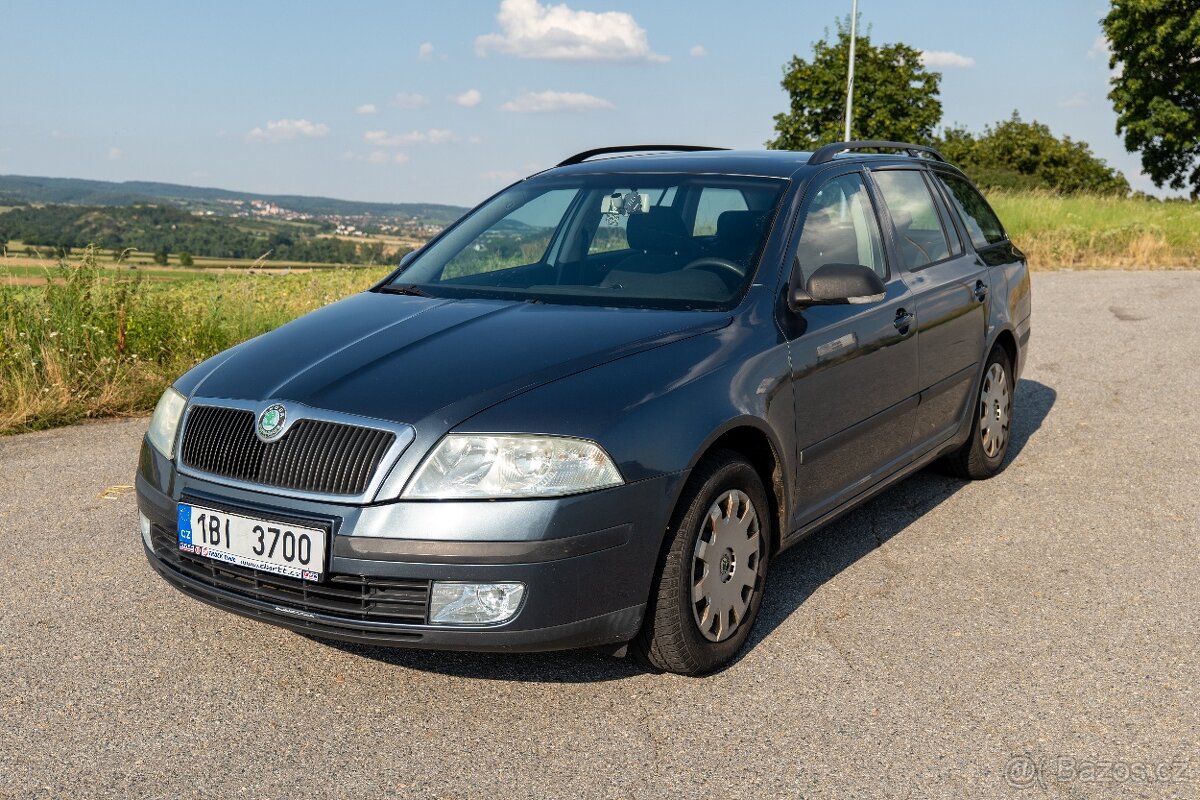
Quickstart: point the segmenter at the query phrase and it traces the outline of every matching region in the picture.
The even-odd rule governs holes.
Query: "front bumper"
[[[297,500],[218,485],[179,474],[152,448],[144,444],[136,483],[138,507],[152,524],[152,538],[145,543],[148,560],[164,579],[189,596],[215,606],[307,634],[368,644],[479,651],[536,651],[616,644],[633,638],[641,625],[669,511],[684,474],[671,475],[575,497],[530,501],[392,503],[374,506],[348,506]],[[223,568],[209,568],[207,560],[186,560],[174,547],[177,502],[182,499],[274,518],[320,520],[332,530],[327,582],[361,588],[361,608],[307,601],[302,582],[261,575],[232,575]],[[380,586],[401,586],[419,599],[434,580],[485,582],[519,581],[527,585],[524,603],[516,617],[501,625],[477,627],[430,625],[420,615],[408,622],[381,621],[372,612]]]

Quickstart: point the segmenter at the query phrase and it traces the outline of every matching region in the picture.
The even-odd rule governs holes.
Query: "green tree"
[[[179,254],[179,262],[182,267],[192,267],[194,263],[192,255],[186,251],[181,251]]]
[[[1128,194],[1130,187],[1124,176],[1092,153],[1090,147],[1067,136],[1055,137],[1047,125],[1034,121],[1025,123],[1015,110],[1010,118],[986,127],[982,134],[974,134],[961,127],[946,128],[936,145],[947,159],[964,169],[979,185],[990,188],[1017,189],[1046,188],[1068,193],[1077,192],[1123,195]]]
[[[855,87],[851,131],[855,139],[882,139],[925,144],[931,141],[943,113],[938,97],[941,74],[924,69],[919,51],[902,43],[873,46],[867,33],[856,38]],[[781,84],[790,96],[790,110],[775,116],[776,137],[766,144],[771,149],[810,150],[822,144],[841,140],[843,136],[850,35],[848,18],[837,23],[837,37],[814,42],[811,62],[796,56],[785,67]]]
[[[154,263],[163,266],[168,265],[168,254],[164,247],[154,251],[153,259]]]
[[[1117,115],[1117,132],[1123,134],[1126,150],[1140,152],[1142,167],[1156,185],[1180,189],[1189,185],[1192,198],[1200,197],[1200,4],[1195,0],[1115,0],[1102,25],[1111,47],[1110,65],[1115,71],[1109,96]]]

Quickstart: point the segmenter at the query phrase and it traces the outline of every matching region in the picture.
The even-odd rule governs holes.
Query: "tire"
[[[959,450],[945,459],[944,464],[951,474],[967,480],[978,480],[990,478],[1002,471],[1011,438],[1011,426],[1013,417],[1014,377],[1010,358],[1002,347],[996,346],[985,364],[975,404],[972,408],[972,424],[969,437]]]
[[[654,669],[692,676],[711,672],[731,662],[749,636],[761,603],[775,526],[762,480],[752,465],[740,454],[730,451],[716,451],[705,458],[691,473],[667,530],[644,624],[630,651],[644,664]],[[693,603],[693,591],[699,585],[701,598]]]

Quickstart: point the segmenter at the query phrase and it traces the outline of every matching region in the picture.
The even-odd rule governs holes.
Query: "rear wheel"
[[[747,639],[759,609],[769,559],[772,523],[765,489],[755,468],[738,453],[722,451],[710,455],[693,471],[669,527],[645,623],[632,648],[636,656],[654,668],[684,674],[698,674],[712,671],[730,662]]]
[[[946,459],[947,468],[957,476],[972,480],[989,478],[1002,471],[1009,444],[1013,409],[1014,379],[1011,362],[1003,347],[995,347],[985,365],[978,398],[974,407],[972,428],[969,438],[958,451]]]

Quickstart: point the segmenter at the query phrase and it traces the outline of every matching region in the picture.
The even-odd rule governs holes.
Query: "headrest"
[[[719,240],[738,240],[759,239],[762,234],[762,226],[766,216],[766,212],[729,210],[720,214],[717,221],[716,235]]]
[[[659,254],[675,254],[684,248],[688,235],[687,231],[681,218],[670,208],[652,207],[647,214],[631,214],[628,220],[626,234],[628,242],[632,248]]]
[[[913,217],[908,211],[901,209],[897,209],[893,210],[889,209],[892,220],[895,227],[899,232],[907,231],[913,223]]]

